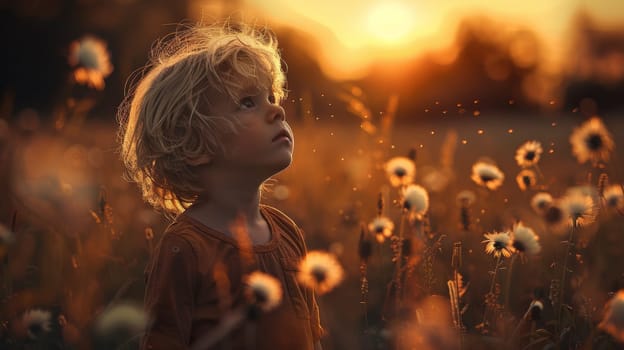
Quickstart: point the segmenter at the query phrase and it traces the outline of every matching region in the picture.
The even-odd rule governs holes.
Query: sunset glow
[[[558,68],[570,49],[569,30],[575,17],[581,11],[586,11],[605,23],[621,23],[624,3],[613,0],[597,0],[592,2],[581,0],[556,0],[548,2],[528,0],[510,6],[503,2],[493,2],[484,0],[448,1],[443,2],[428,0],[398,0],[387,2],[375,0],[339,1],[320,0],[312,3],[301,0],[247,0],[245,13],[251,18],[258,18],[299,30],[307,34],[319,44],[318,57],[326,74],[337,79],[350,79],[360,77],[367,72],[366,67],[376,61],[401,61],[432,52],[452,52],[459,26],[466,19],[475,18],[494,19],[505,30],[520,30],[527,28],[535,32],[543,44],[545,56],[544,69],[551,71]]]
[[[388,3],[382,2],[372,7],[367,18],[367,28],[372,37],[385,44],[397,44],[408,35],[414,26],[415,19],[413,9],[401,3]]]

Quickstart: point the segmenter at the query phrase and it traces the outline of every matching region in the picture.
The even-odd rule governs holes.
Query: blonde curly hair
[[[199,185],[193,167],[186,162],[206,155],[211,156],[225,153],[223,138],[237,132],[237,124],[226,115],[215,115],[210,112],[211,101],[225,96],[237,102],[243,90],[249,86],[265,87],[271,89],[279,102],[285,97],[285,75],[275,36],[269,29],[225,23],[207,26],[199,25],[189,26],[159,41],[153,50],[148,63],[131,93],[127,95],[118,112],[120,153],[126,169],[126,179],[138,183],[144,199],[154,207],[172,216],[176,215],[192,204],[203,190]]]

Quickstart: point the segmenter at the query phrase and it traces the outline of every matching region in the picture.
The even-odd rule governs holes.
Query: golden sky
[[[547,64],[557,67],[565,52],[569,52],[568,35],[572,28],[574,16],[583,8],[602,23],[610,24],[624,23],[624,0],[388,0],[247,0],[240,2],[243,15],[248,18],[259,18],[275,25],[292,26],[312,35],[320,45],[319,59],[326,73],[335,78],[355,78],[364,74],[373,60],[398,61],[432,51],[444,51],[451,46],[459,23],[464,17],[486,16],[509,30],[527,28],[536,32],[542,41]]]

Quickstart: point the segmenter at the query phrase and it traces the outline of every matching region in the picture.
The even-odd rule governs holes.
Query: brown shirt
[[[306,253],[306,247],[301,230],[283,213],[272,207],[261,205],[260,210],[268,224],[271,234],[271,240],[265,244],[246,246],[235,239],[208,227],[187,215],[182,214],[168,227],[156,248],[146,270],[145,308],[150,318],[150,324],[142,340],[141,349],[166,350],[186,349],[203,336],[213,334],[220,321],[234,310],[239,310],[244,304],[243,276],[255,270],[270,274],[281,282],[283,293],[282,303],[277,308],[262,315],[255,321],[246,321],[247,326],[236,327],[213,349],[244,349],[246,344],[255,343],[254,349],[313,349],[315,341],[321,337],[323,331],[320,325],[318,307],[313,292],[300,286],[296,280],[297,264]],[[253,324],[253,332],[249,331],[249,324]]]

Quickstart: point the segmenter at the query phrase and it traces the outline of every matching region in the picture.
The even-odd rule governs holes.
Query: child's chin
[[[284,170],[289,167],[292,162],[292,156],[288,156],[290,157],[284,157],[278,161],[274,163],[273,172],[276,173],[280,172]]]

